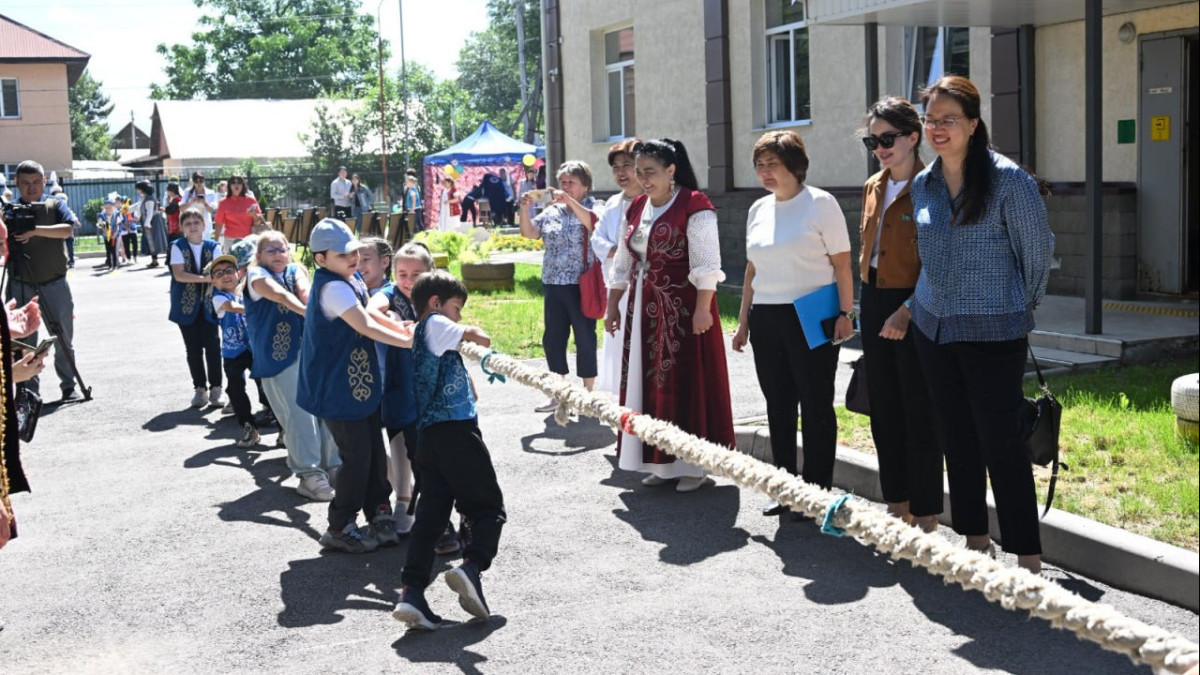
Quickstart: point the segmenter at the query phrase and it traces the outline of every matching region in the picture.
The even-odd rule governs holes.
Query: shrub
[[[467,249],[471,243],[470,235],[460,233],[438,230],[426,230],[417,234],[413,240],[424,243],[432,253],[445,253],[451,262],[458,260],[463,251]]]
[[[99,215],[102,209],[103,203],[103,198],[98,197],[88,200],[85,204],[82,215],[84,224],[95,224],[99,219]]]

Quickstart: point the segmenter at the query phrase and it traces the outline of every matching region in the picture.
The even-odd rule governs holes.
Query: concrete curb
[[[1200,557],[1195,553],[1053,508],[1041,522],[1041,536],[1045,560],[1118,588],[1171,603],[1195,612],[1200,610]],[[873,501],[882,502],[878,478],[878,464],[875,456],[838,445],[834,476],[834,486]],[[771,462],[770,433],[763,427],[737,426],[735,430],[737,449],[764,461]],[[989,491],[988,502],[991,535],[995,540],[999,535],[994,503]],[[944,511],[940,519],[945,526],[950,524],[949,491],[944,493]],[[801,439],[797,433],[796,446],[801,448]]]

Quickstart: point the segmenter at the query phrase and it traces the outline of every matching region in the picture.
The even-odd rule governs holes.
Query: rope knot
[[[836,512],[851,498],[851,494],[844,494],[833,501],[827,508],[821,527],[821,532],[824,534],[837,537],[843,537],[845,533],[844,529],[836,526],[833,523]]]
[[[633,418],[642,415],[639,412],[629,411],[628,412],[622,413],[620,417],[620,426],[622,431],[630,435],[636,435],[635,431],[633,430],[632,423]]]
[[[493,371],[488,368],[487,363],[490,357],[499,353],[495,350],[489,350],[489,352],[482,358],[480,363],[482,371],[488,376],[488,383],[491,384],[498,380],[502,383],[507,382],[507,378],[502,374]]]

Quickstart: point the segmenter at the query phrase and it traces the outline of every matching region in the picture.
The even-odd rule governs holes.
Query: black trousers
[[[825,488],[831,488],[836,448],[837,424],[834,408],[835,378],[840,348],[827,342],[815,349],[809,348],[793,305],[754,304],[749,314],[749,337],[760,387],[766,399],[768,420],[774,464],[794,475],[798,473],[795,440],[797,421],[801,420],[803,459],[803,480]]]
[[[427,427],[419,432],[415,469],[419,469],[420,492],[406,560],[401,576],[403,585],[422,589],[428,586],[432,577],[435,543],[445,530],[454,505],[471,525],[471,537],[463,556],[483,570],[488,569],[497,552],[501,531],[506,519],[502,493],[487,449],[476,420],[444,422]]]
[[[342,465],[336,476],[335,496],[329,507],[329,529],[336,532],[344,529],[347,524],[355,521],[361,510],[369,523],[382,509],[391,514],[390,498],[391,488],[387,476],[388,463],[379,411],[377,410],[366,418],[352,421],[323,420],[337,444]]]
[[[880,483],[884,500],[890,503],[908,502],[913,516],[937,515],[943,511],[943,459],[929,394],[914,343],[912,326],[903,340],[884,339],[879,334],[886,320],[903,305],[914,289],[879,289],[874,286],[874,268],[869,282],[861,286],[861,329],[871,410],[870,424],[878,457]]]
[[[188,365],[194,388],[222,387],[222,358],[220,352],[220,342],[218,326],[207,321],[202,317],[197,317],[190,326],[179,326],[185,345]]]
[[[585,317],[582,312],[579,284],[563,285],[546,284],[543,289],[544,297],[544,321],[543,346],[550,371],[562,375],[570,373],[567,362],[567,345],[569,337],[573,331],[576,347],[576,374],[582,378],[595,378],[598,372],[597,357],[596,320]]]
[[[246,387],[246,372],[251,369],[253,361],[251,350],[247,349],[235,358],[223,358],[223,368],[227,380],[225,391],[233,408],[239,426],[249,423],[254,426],[251,404]]]
[[[136,232],[126,232],[123,238],[125,255],[127,260],[131,260],[136,259],[138,252],[138,238]]]
[[[914,324],[911,328],[944,440],[953,529],[964,536],[989,534],[986,494],[989,477],[997,511],[1003,550],[1019,555],[1041,554],[1038,513],[1034,479],[1023,435],[1023,378],[1028,340],[1024,339],[996,342],[962,342],[939,344],[931,340]]]
[[[119,260],[118,259],[117,250],[114,243],[105,237],[104,241],[106,266],[114,270],[118,265]]]

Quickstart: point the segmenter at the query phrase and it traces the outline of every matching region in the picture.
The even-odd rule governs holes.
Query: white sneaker
[[[195,408],[202,408],[208,405],[209,397],[207,390],[203,387],[197,387],[191,402],[191,406]]]
[[[222,388],[214,386],[209,389],[209,405],[216,407],[225,404],[222,400]]]
[[[696,477],[688,476],[680,478],[676,486],[676,492],[685,493],[694,491],[711,482],[707,477],[703,476]]]
[[[648,487],[654,487],[661,486],[669,481],[654,474],[650,474],[642,479],[641,484]]]
[[[541,413],[552,412],[558,409],[559,403],[556,399],[552,398],[546,401],[546,402],[535,408],[535,412]]]
[[[297,488],[297,493],[311,500],[325,502],[332,501],[334,495],[334,491],[330,486],[326,476],[319,474],[310,474],[301,478],[299,486]]]
[[[260,437],[259,432],[255,429],[251,423],[248,422],[243,425],[243,433],[241,437],[235,444],[237,448],[244,449],[250,448],[255,446],[259,443]]]
[[[393,510],[393,516],[395,531],[399,536],[407,536],[410,532],[415,520],[414,516],[408,514],[407,510],[410,503],[402,501],[397,501]]]

